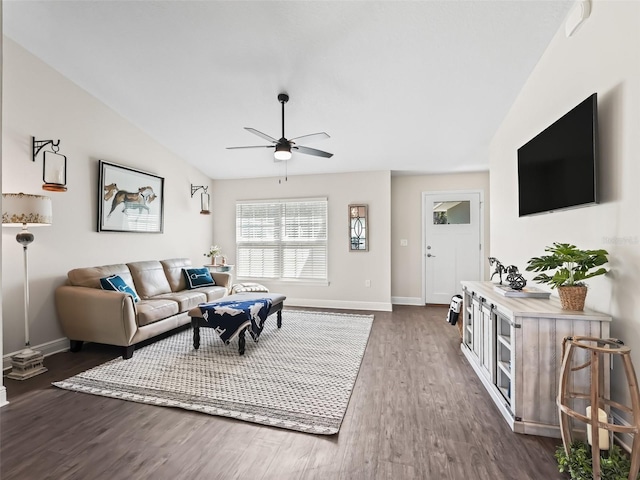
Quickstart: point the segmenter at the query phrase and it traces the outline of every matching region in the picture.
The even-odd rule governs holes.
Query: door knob
[[[429,253],[425,256],[430,257],[435,257],[435,255],[433,255],[430,253]]]

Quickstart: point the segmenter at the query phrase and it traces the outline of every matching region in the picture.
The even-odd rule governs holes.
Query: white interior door
[[[424,241],[425,303],[442,304],[449,304],[452,296],[461,292],[460,282],[464,280],[477,281],[481,279],[482,262],[481,227],[481,204],[479,192],[443,192],[441,193],[423,193],[424,231]]]

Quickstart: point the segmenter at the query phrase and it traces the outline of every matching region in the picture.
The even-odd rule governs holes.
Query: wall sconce
[[[59,149],[60,139],[56,143],[52,140],[37,140],[32,136],[32,159],[35,163],[38,154],[43,148],[50,144],[51,146],[51,151],[45,150],[43,157],[43,189],[48,191],[63,192],[67,192],[66,181],[66,156],[58,153]]]
[[[204,191],[201,194],[201,209],[200,214],[207,215],[211,213],[209,208],[210,204],[210,195],[206,192],[208,192],[208,186],[195,186],[191,183],[191,197],[193,198],[194,194],[201,189]]]

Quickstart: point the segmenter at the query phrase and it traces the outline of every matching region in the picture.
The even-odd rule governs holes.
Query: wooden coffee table
[[[240,301],[249,301],[263,299],[270,299],[272,303],[266,318],[277,312],[277,327],[281,329],[282,323],[282,312],[284,301],[287,297],[283,295],[275,293],[240,293],[220,298],[219,302]],[[191,324],[193,328],[193,345],[196,350],[200,347],[200,327],[206,327],[210,328],[214,327],[203,318],[203,311],[198,307],[194,307],[187,313],[191,318]],[[248,327],[244,327],[238,334],[238,341],[239,355],[243,355],[245,351],[245,346],[246,342],[245,335]]]

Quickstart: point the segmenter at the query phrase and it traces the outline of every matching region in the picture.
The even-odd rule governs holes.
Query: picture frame
[[[97,232],[163,233],[164,203],[164,178],[156,175],[120,165],[106,162],[99,160],[98,212]]]

